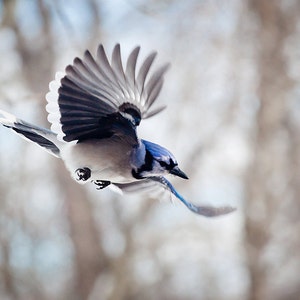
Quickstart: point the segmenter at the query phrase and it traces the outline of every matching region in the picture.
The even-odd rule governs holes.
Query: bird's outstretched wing
[[[217,207],[209,206],[197,206],[183,198],[176,190],[173,186],[165,177],[159,176],[153,176],[146,179],[126,184],[114,184],[124,192],[137,192],[141,190],[150,191],[158,188],[158,186],[168,191],[178,199],[189,209],[195,213],[207,217],[214,217],[226,214],[233,212],[235,208],[228,206]]]
[[[113,50],[111,61],[110,63],[102,45],[99,45],[95,59],[87,49],[83,58],[75,58],[72,65],[66,66],[65,75],[57,75],[56,80],[50,83],[50,91],[46,97],[48,101],[47,110],[49,114],[48,120],[52,123],[51,129],[58,134],[58,137],[66,141],[94,139],[106,138],[115,135],[128,138],[132,143],[136,143],[136,128],[142,119],[148,118],[161,111],[164,107],[152,109],[152,105],[158,96],[163,84],[163,76],[168,68],[168,64],[163,65],[149,76],[149,71],[157,54],[155,51],[149,54],[143,62],[137,73],[136,66],[140,47],[136,47],[130,54],[124,70],[121,57],[120,46],[118,43]]]

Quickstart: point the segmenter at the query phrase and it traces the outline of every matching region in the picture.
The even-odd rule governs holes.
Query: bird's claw
[[[83,168],[78,168],[75,172],[76,176],[76,180],[79,181],[87,181],[91,176],[91,170],[89,168],[85,167]]]
[[[97,186],[98,191],[99,190],[103,189],[112,183],[110,181],[102,180],[96,180],[92,182]]]

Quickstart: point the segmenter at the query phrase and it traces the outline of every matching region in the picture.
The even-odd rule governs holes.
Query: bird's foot
[[[96,180],[92,182],[97,186],[98,191],[99,190],[103,189],[111,184],[111,182],[110,181],[102,180]]]
[[[85,167],[83,168],[78,168],[75,172],[76,176],[76,180],[79,181],[87,181],[91,176],[91,170],[89,168]]]

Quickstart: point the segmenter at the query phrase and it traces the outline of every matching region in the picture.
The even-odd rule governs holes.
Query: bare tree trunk
[[[2,266],[0,274],[1,275],[1,279],[4,291],[10,298],[12,300],[18,299],[18,294],[15,287],[15,283],[13,271],[10,266],[9,261],[10,263],[10,256],[9,241],[5,238],[1,236],[0,238],[1,252],[2,260],[3,258]]]
[[[257,40],[255,43],[258,48],[257,58],[258,63],[259,85],[258,89],[259,107],[257,115],[255,136],[253,140],[254,158],[247,177],[246,199],[247,197],[245,227],[246,231],[247,249],[250,277],[250,287],[249,300],[273,299],[270,292],[274,288],[272,279],[275,274],[271,274],[272,267],[265,258],[266,249],[274,238],[275,233],[272,229],[280,212],[279,208],[285,197],[287,181],[287,174],[289,166],[288,146],[284,144],[287,132],[286,123],[289,98],[289,91],[293,84],[287,73],[287,61],[284,55],[284,46],[285,40],[295,27],[295,16],[284,11],[280,5],[280,1],[258,0],[249,0],[250,5],[255,15],[256,24],[259,24]]]
[[[61,198],[64,199],[69,223],[70,237],[73,243],[75,256],[74,262],[75,266],[75,279],[74,290],[78,299],[87,299],[93,287],[95,281],[102,269],[104,254],[100,245],[100,236],[93,218],[93,210],[84,189],[71,180],[66,178],[68,175],[66,171],[62,169],[62,163],[57,166],[57,181],[61,191]],[[3,4],[5,12],[2,24],[13,29],[16,35],[18,51],[22,60],[22,66],[23,76],[31,90],[38,93],[44,94],[47,89],[48,84],[54,73],[50,71],[54,64],[54,46],[51,29],[51,11],[48,9],[47,4],[44,0],[38,0],[36,5],[41,21],[42,26],[40,32],[41,36],[37,43],[33,46],[31,41],[28,41],[24,36],[15,17],[16,4],[16,0],[6,1]],[[99,20],[94,1],[90,1],[91,10],[93,13],[94,26],[97,30],[94,35],[99,34]],[[13,295],[13,286],[7,269],[5,281],[7,287]],[[40,101],[41,107],[40,107],[46,118],[44,107],[46,101]]]
[[[85,192],[85,188],[77,184],[65,176],[66,172],[63,165],[59,163],[57,174],[60,174],[58,179],[60,183],[66,207],[67,213],[67,217],[69,222],[70,234],[74,247],[75,257],[74,261],[75,265],[75,284],[74,288],[79,299],[88,299],[88,297],[93,288],[95,282],[103,268],[104,258],[104,254],[100,245],[100,235],[93,217],[93,209],[89,200]]]

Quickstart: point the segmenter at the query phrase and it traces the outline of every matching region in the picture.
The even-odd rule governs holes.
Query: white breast
[[[107,180],[112,182],[123,183],[134,181],[134,179],[131,174],[132,167],[130,161],[130,159],[132,148],[129,144],[118,139],[112,138],[111,139],[95,140],[86,141],[81,143],[69,143],[61,150],[61,156],[67,168],[70,172],[72,177],[75,179],[75,171],[79,168],[88,167],[91,171],[91,176],[90,180]]]

